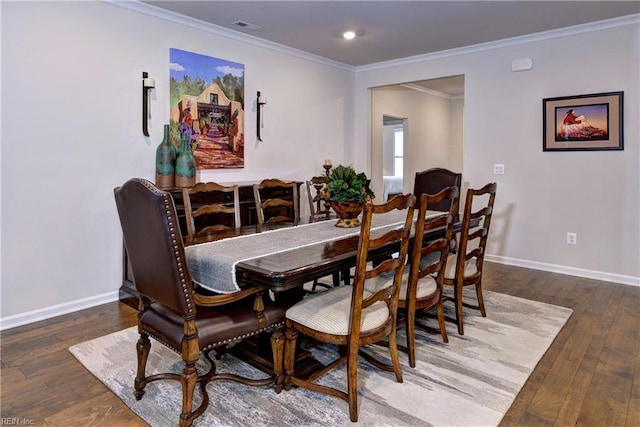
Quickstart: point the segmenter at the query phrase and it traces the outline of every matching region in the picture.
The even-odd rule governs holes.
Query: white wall
[[[639,41],[638,18],[630,19],[614,21],[626,25],[601,25],[602,29],[575,34],[575,30],[566,34],[522,43],[512,42],[407,60],[359,69],[356,81],[356,123],[353,153],[359,153],[360,168],[379,174],[378,164],[372,162],[369,108],[371,88],[398,83],[457,75],[465,75],[463,182],[476,187],[491,181],[499,183],[489,248],[490,258],[502,262],[640,285],[639,140]],[[542,98],[605,92],[624,91],[624,151],[562,152],[542,152]],[[531,71],[514,73],[510,71],[511,61],[531,57],[534,65]],[[578,246],[568,246],[565,242],[567,232],[578,233]],[[505,176],[492,175],[493,163],[505,163]]]
[[[113,188],[136,176],[154,180],[155,150],[162,138],[162,129],[169,116],[169,47],[174,47],[245,64],[246,133],[245,169],[204,171],[199,180],[248,181],[271,177],[305,180],[322,172],[322,160],[328,158],[341,163],[347,136],[352,136],[353,72],[187,26],[173,23],[102,2],[2,2],[2,327],[27,319],[31,320],[116,298],[121,283],[122,239],[113,197]],[[156,89],[152,91],[150,138],[143,137],[141,126],[141,83],[143,70],[156,80]],[[263,143],[255,143],[255,94],[259,90],[269,99],[264,109]]]

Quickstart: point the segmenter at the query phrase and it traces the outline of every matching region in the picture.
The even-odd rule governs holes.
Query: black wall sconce
[[[257,91],[257,140],[262,141],[261,137],[260,132],[261,127],[263,127],[263,121],[261,111],[263,106],[266,105],[267,101],[266,97],[262,97],[260,91]]]
[[[143,79],[142,83],[142,124],[143,134],[148,137],[149,136],[148,127],[148,120],[151,116],[150,111],[150,106],[149,91],[155,87],[155,81],[153,78],[149,78],[147,72],[143,72],[142,75]]]

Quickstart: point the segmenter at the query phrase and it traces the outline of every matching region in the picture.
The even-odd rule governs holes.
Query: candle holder
[[[331,170],[332,166],[331,162],[325,161],[324,165],[323,163],[323,167],[325,170],[325,177],[328,178],[329,176],[329,171]],[[325,211],[329,212],[331,208],[330,201],[328,200],[324,200],[324,203]]]

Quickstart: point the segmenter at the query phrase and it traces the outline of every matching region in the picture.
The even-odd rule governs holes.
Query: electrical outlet
[[[567,239],[567,244],[574,245],[578,244],[577,243],[577,233],[569,232],[567,232],[566,241]]]
[[[503,175],[504,173],[504,164],[494,164],[494,175]]]

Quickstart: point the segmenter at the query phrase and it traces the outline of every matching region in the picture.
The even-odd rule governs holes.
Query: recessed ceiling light
[[[353,31],[347,31],[343,33],[343,37],[348,40],[354,39],[356,37],[356,33]]]

